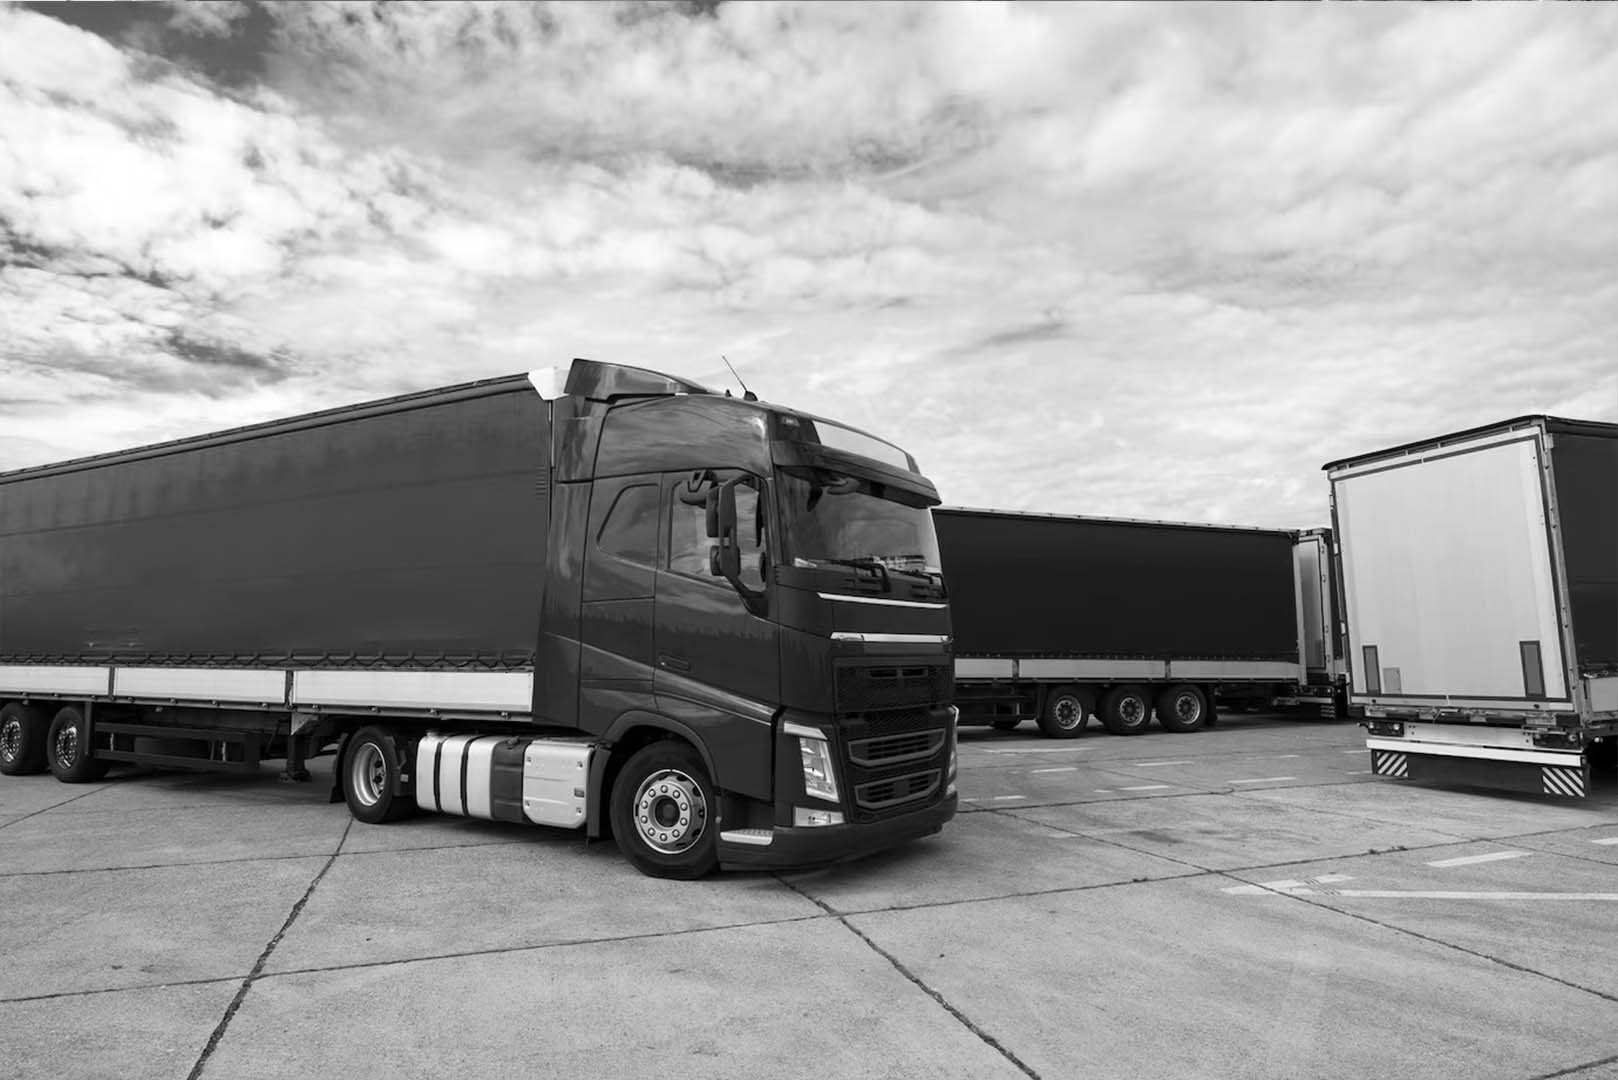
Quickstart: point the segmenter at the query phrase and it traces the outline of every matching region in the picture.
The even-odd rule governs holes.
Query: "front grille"
[[[890,663],[877,665],[845,664],[836,668],[835,699],[838,712],[846,714],[916,706],[933,706],[947,703],[953,681],[949,665],[909,664]]]
[[[856,804],[862,809],[869,811],[883,811],[926,798],[938,788],[940,770],[928,770],[903,775],[857,786],[854,790]]]
[[[850,808],[853,821],[865,823],[909,813],[938,793],[938,780],[946,762],[949,719],[943,708],[912,707],[860,713],[839,717],[842,734],[840,767],[854,796]]]
[[[856,764],[869,767],[888,766],[930,757],[942,747],[947,734],[942,730],[933,729],[854,740],[849,743],[849,757]]]

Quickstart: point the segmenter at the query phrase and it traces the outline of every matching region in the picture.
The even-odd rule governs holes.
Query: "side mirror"
[[[737,535],[737,517],[735,491],[737,478],[709,490],[707,505],[708,533],[718,542],[710,548],[710,571],[715,576],[721,576],[740,588],[741,555]]]

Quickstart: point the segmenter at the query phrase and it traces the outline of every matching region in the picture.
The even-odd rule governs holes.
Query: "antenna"
[[[749,401],[758,401],[758,396],[748,389],[736,370],[730,363],[727,358],[721,353],[721,358],[743,389],[744,393],[744,400]]]

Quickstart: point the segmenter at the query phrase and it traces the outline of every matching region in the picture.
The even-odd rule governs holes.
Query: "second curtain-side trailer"
[[[1052,738],[1078,735],[1093,712],[1117,735],[1144,732],[1154,716],[1166,731],[1189,732],[1208,724],[1216,699],[1338,701],[1331,587],[1320,561],[1327,534],[1262,529],[942,507],[934,511],[956,636],[957,701],[962,721],[1010,728],[1031,717]],[[1304,623],[1311,618],[1320,622],[1311,635]]]
[[[419,809],[609,833],[643,872],[690,878],[720,865],[795,866],[845,858],[937,831],[956,811],[950,632],[929,508],[938,496],[903,449],[839,424],[640,369],[575,360],[561,395],[535,377],[497,379],[0,476],[0,773],[52,772],[64,782],[97,780],[112,761],[255,771],[261,758],[286,758],[288,778],[308,778],[305,759],[332,749],[336,787],[360,821],[384,822]]]

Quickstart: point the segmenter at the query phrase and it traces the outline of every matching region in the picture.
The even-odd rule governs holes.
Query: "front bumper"
[[[803,869],[856,859],[939,831],[957,812],[958,796],[952,792],[938,803],[921,810],[875,823],[804,827],[777,827],[772,830],[749,830],[749,842],[726,838],[730,834],[722,833],[718,848],[721,867],[727,869]]]

